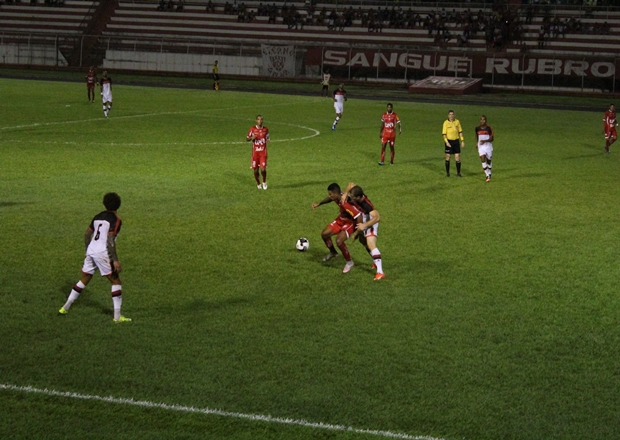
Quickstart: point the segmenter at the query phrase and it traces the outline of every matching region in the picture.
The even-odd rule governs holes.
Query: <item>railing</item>
[[[277,45],[229,43],[208,40],[120,37],[106,37],[1,33],[0,38],[0,64],[62,66],[66,65],[60,54],[60,48],[66,46],[74,47],[88,38],[96,38],[98,48],[106,53],[102,67],[108,70],[123,70],[161,72],[209,73],[214,60],[218,59],[222,76],[242,75],[247,77],[286,76],[292,79],[318,78],[325,69],[329,70],[335,81],[378,82],[408,85],[432,75],[483,78],[485,87],[493,89],[509,88],[522,90],[537,89],[599,93],[615,93],[620,90],[620,57],[571,55],[564,53],[531,54],[480,52],[454,52],[431,49],[403,49],[368,47],[361,45],[340,46],[316,44],[300,45]]]

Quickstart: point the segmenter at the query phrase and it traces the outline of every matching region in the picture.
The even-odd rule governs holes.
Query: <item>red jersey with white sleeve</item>
[[[605,113],[603,120],[605,125],[605,137],[608,138],[612,136],[617,138],[616,128],[617,124],[616,113],[608,109]]]
[[[393,112],[388,114],[386,111],[383,115],[381,120],[383,124],[382,137],[382,143],[386,143],[388,140],[393,142],[395,139],[396,132],[395,130],[396,124],[400,123],[400,120],[397,114]]]
[[[258,167],[265,168],[267,165],[267,144],[269,140],[269,129],[265,126],[260,127],[256,126],[251,127],[247,135],[248,138],[254,137],[253,141],[252,168],[254,169]]]

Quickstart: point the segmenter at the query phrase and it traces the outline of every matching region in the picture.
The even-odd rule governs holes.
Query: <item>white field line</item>
[[[318,422],[312,422],[299,419],[282,418],[263,415],[239,413],[207,408],[199,408],[137,400],[110,396],[106,397],[101,396],[59,391],[47,389],[41,389],[28,386],[19,386],[8,384],[0,384],[0,389],[33,394],[41,394],[49,396],[95,401],[148,408],[153,408],[165,410],[212,415],[237,419],[242,419],[261,422],[300,426],[333,431],[344,431],[372,435],[380,437],[413,440],[443,440],[443,439],[427,436],[416,436],[388,431],[353,428],[342,425],[335,425]]]
[[[89,142],[85,143],[71,142],[63,142],[62,144],[67,145],[78,144],[85,145],[112,145],[133,146],[156,145],[174,146],[175,145],[223,145],[246,144],[245,140],[233,142],[211,142],[189,143],[149,143],[101,142]],[[106,120],[105,117],[80,120],[68,121],[60,121],[44,123],[36,123],[24,125],[0,127],[0,130],[17,130],[27,128],[41,127],[64,124],[74,124]],[[207,110],[179,111],[180,112],[163,112],[123,116],[109,119],[110,121],[122,119],[139,118],[146,117],[185,114],[205,112],[215,110],[209,109]],[[272,122],[281,125],[286,125],[311,131],[310,135],[297,138],[281,139],[272,139],[269,143],[285,142],[289,142],[308,139],[320,135],[320,131],[313,128],[295,124]],[[218,111],[236,110],[243,107],[236,107],[228,109],[216,109]],[[210,116],[210,117],[230,119],[242,119],[222,116]],[[23,142],[18,140],[7,140],[3,142]],[[43,142],[47,144],[59,144],[56,142]],[[243,120],[250,120],[244,117]]]

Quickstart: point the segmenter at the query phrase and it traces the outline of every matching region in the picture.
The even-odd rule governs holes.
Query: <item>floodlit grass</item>
[[[444,177],[441,125],[449,108],[444,104],[393,102],[403,122],[394,166],[378,167],[380,118],[386,103],[350,96],[337,131],[330,131],[334,110],[328,98],[114,85],[114,109],[106,121],[98,104],[87,103],[83,85],[0,79],[2,106],[0,125],[0,258],[1,354],[0,384],[261,415],[443,439],[617,439],[620,375],[617,279],[617,210],[620,143],[606,157],[600,132],[604,101],[600,113],[454,105],[466,134],[462,179]],[[0,438],[84,438],[368,439],[373,435],[34,394],[0,389]],[[320,230],[338,214],[335,204],[312,209],[332,182],[361,184],[382,215],[379,242],[387,278],[374,283],[370,258],[358,243],[348,244],[357,266],[343,276],[343,257],[324,263]],[[121,194],[123,227],[117,243],[123,270],[124,314],[135,320],[127,325],[113,325],[108,281],[96,277],[65,317],[56,314],[79,275],[83,256],[82,235],[109,190]],[[260,112],[273,137],[269,149],[269,191],[257,191],[250,168],[250,147],[244,136]],[[472,136],[482,112],[496,132],[493,182],[486,184]],[[293,245],[299,236],[310,239],[310,251],[299,254]]]

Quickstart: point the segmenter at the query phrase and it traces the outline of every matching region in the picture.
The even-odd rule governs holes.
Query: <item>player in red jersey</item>
[[[616,118],[615,105],[611,103],[609,109],[605,113],[603,120],[603,132],[606,141],[605,150],[608,155],[610,152],[610,146],[616,141],[617,137],[617,129],[618,123]]]
[[[394,148],[395,138],[396,136],[395,127],[398,123],[399,133],[400,135],[402,133],[401,122],[397,114],[393,112],[393,105],[389,102],[387,105],[387,112],[383,114],[381,121],[380,136],[382,146],[381,153],[381,158],[379,165],[384,165],[386,147],[389,143],[391,152],[391,159],[390,164],[393,165],[395,152]]]
[[[342,200],[346,200],[349,195],[354,205],[359,209],[362,214],[362,223],[356,224],[356,231],[353,236],[353,240],[359,237],[360,242],[367,250],[374,262],[372,267],[378,269],[374,278],[375,281],[386,278],[383,272],[381,254],[376,245],[380,215],[368,198],[361,187],[351,182],[347,187],[343,195]]]
[[[362,217],[358,208],[348,201],[342,199],[342,194],[340,186],[336,183],[333,183],[328,186],[328,197],[317,203],[313,203],[311,208],[316,209],[318,206],[332,202],[336,203],[340,209],[339,215],[335,220],[325,227],[321,234],[322,238],[330,253],[323,258],[324,262],[338,256],[331,237],[336,234],[336,244],[341,251],[346,261],[343,273],[348,273],[354,265],[345,242],[355,231],[356,224],[361,223]]]
[[[263,125],[263,119],[262,115],[257,115],[256,120],[256,125],[250,128],[245,141],[253,141],[253,149],[251,167],[254,171],[254,175],[258,189],[268,190],[266,169],[267,165],[267,145],[270,141],[268,128]],[[259,168],[262,175],[262,186],[261,184],[259,174]]]
[[[482,166],[486,176],[486,182],[490,182],[492,173],[492,161],[493,147],[492,143],[494,140],[494,132],[492,128],[487,125],[487,119],[485,115],[481,115],[480,120],[480,125],[475,128],[476,142],[478,146],[479,155],[481,160]]]
[[[103,202],[106,210],[101,212],[94,217],[86,231],[84,237],[86,248],[86,253],[83,265],[81,278],[73,288],[64,306],[59,309],[60,314],[66,315],[73,303],[91,280],[97,268],[101,275],[107,277],[112,285],[111,289],[114,313],[114,322],[128,322],[132,320],[121,315],[122,295],[122,285],[119,277],[122,267],[117,255],[116,246],[116,239],[122,224],[121,220],[116,213],[122,203],[119,195],[115,193],[108,193],[104,195]]]
[[[88,71],[86,75],[86,80],[88,100],[93,103],[95,102],[95,87],[98,83],[97,75],[94,66],[91,66]]]

